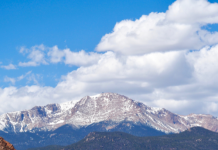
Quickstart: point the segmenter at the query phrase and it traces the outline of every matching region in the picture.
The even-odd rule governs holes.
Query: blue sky
[[[103,35],[111,32],[116,22],[126,19],[130,19],[134,20],[138,18],[143,14],[148,14],[153,11],[156,12],[161,12],[166,11],[168,7],[174,0],[159,1],[145,0],[140,0],[136,1],[132,0],[125,1],[123,0],[119,1],[111,0],[102,1],[98,0],[94,1],[82,0],[51,0],[46,1],[42,0],[10,0],[1,2],[0,9],[0,18],[1,22],[0,27],[0,33],[1,49],[0,62],[4,65],[12,64],[17,65],[19,61],[22,61],[26,59],[23,55],[19,53],[19,48],[22,46],[29,48],[35,45],[43,44],[50,47],[56,45],[62,49],[67,47],[74,51],[79,51],[82,49],[88,52],[93,51]],[[9,70],[1,69],[0,82],[3,88],[12,84],[9,82],[4,82],[4,77],[7,76],[13,78],[20,76],[31,70],[33,74],[40,74],[39,84],[55,87],[57,83],[62,75],[67,73],[77,68],[72,66],[67,66],[63,64],[57,64],[48,66],[30,67],[24,68],[20,67],[14,70]],[[21,86],[34,84],[34,82],[21,81],[16,83],[16,86]]]
[[[218,73],[218,7],[217,0],[140,0],[119,0],[92,1],[80,0],[49,0],[45,1],[39,0],[8,0],[0,2],[0,44],[1,48],[0,59],[0,100],[2,105],[0,113],[28,109],[36,105],[45,105],[49,103],[57,103],[79,99],[85,96],[105,92],[115,92],[143,102],[150,106],[163,107],[179,114],[198,113],[208,113],[218,116],[218,110],[217,94],[218,86],[216,77]]]
[[[175,1],[173,0],[168,0],[164,1],[156,0],[140,0],[136,1],[132,0],[124,1],[125,0],[118,1],[112,0],[102,1],[98,0],[94,1],[76,0],[70,1],[72,0],[52,0],[44,1],[40,0],[36,1],[24,0],[10,0],[1,2],[0,9],[1,16],[0,33],[1,49],[0,62],[4,65],[12,64],[16,65],[18,62],[27,59],[23,55],[19,53],[19,48],[23,46],[30,48],[31,46],[43,44],[50,47],[56,45],[60,48],[63,49],[67,47],[71,49],[71,51],[79,51],[83,49],[88,52],[93,51],[103,35],[111,32],[116,22],[119,22],[126,19],[136,20],[143,15],[147,15],[152,12],[164,12],[169,8],[167,7]],[[23,75],[29,71],[40,76],[38,79],[39,84],[51,86],[55,87],[61,76],[77,68],[76,66],[67,66],[64,64],[58,64],[46,66],[30,67],[24,68],[20,67],[14,70],[9,70],[1,69],[0,82],[2,87],[6,87],[13,84],[9,82],[4,82],[4,77],[7,76],[13,78]],[[16,83],[18,87],[26,85],[36,84],[31,81],[21,81]],[[217,25],[206,27],[213,31],[218,29]],[[217,2],[214,0],[210,0],[210,2]]]

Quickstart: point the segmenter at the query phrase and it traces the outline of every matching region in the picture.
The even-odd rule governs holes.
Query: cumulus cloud
[[[187,57],[190,63],[193,64],[194,69],[195,71],[193,75],[194,77],[197,81],[200,84],[217,87],[218,83],[217,79],[218,71],[218,58],[217,60],[218,54],[218,45],[217,45],[210,47],[208,46],[202,49],[198,52],[194,52],[188,55]]]
[[[4,66],[2,66],[0,67],[8,70],[16,69],[15,65],[11,64]],[[0,62],[0,64],[1,64],[1,63]]]
[[[66,87],[70,91],[78,90],[96,93],[105,92],[117,92],[131,97],[137,100],[141,100],[149,106],[164,107],[172,111],[180,114],[197,113],[211,113],[217,116],[218,112],[212,105],[217,103],[218,93],[217,95],[218,86],[216,77],[218,73],[217,59],[218,55],[218,45],[211,47],[206,47],[198,51],[190,52],[177,52],[155,53],[138,56],[134,56],[118,57],[115,53],[107,52],[100,60],[97,64],[87,67],[80,68],[72,72],[65,76],[64,81],[59,83],[57,86],[62,88]],[[75,92],[79,93],[81,92],[77,91]]]
[[[79,66],[78,69],[72,71],[66,75],[63,75],[60,82],[54,87],[34,85],[19,88],[15,87],[0,88],[0,101],[4,107],[0,107],[1,113],[10,111],[28,109],[36,105],[45,105],[49,103],[58,103],[71,100],[79,99],[87,95],[92,95],[103,92],[113,92],[125,95],[133,99],[141,101],[150,106],[163,107],[173,112],[186,115],[190,113],[209,113],[218,116],[218,92],[218,82],[217,78],[218,72],[218,47],[217,32],[210,32],[201,28],[205,25],[216,23],[217,4],[209,2],[205,0],[178,0],[171,5],[166,13],[152,13],[143,16],[139,19],[134,21],[126,20],[120,22],[116,24],[113,32],[104,36],[97,47],[97,51],[107,51],[103,54],[95,53],[87,53],[84,51],[74,52],[67,48],[62,50],[55,46],[50,48],[43,46],[29,49],[23,48],[19,51],[30,58],[30,62],[36,62],[37,65],[42,64],[43,60],[47,63],[62,63]],[[30,57],[33,51],[39,51],[42,55],[41,59],[35,59],[35,57]],[[203,9],[204,7],[205,11],[199,11]],[[23,75],[18,78],[22,79]]]
[[[206,0],[176,0],[170,7],[169,5],[169,10],[165,13],[167,14],[166,16],[167,20],[168,20],[179,23],[192,24],[208,24],[218,23],[218,4],[216,3],[211,3]]]
[[[49,58],[50,56],[50,62],[53,63],[58,63],[63,61],[63,58],[65,55],[64,51],[59,50],[57,46],[55,46],[51,48],[50,49],[48,53]]]
[[[82,50],[78,52],[72,52],[68,49],[67,49],[63,52],[65,52],[65,64],[79,66],[86,66],[91,65],[97,62],[100,58],[100,55],[102,54],[98,54],[93,52],[87,53],[83,50]]]
[[[97,62],[100,58],[101,54],[96,53],[92,52],[88,53],[83,50],[82,50],[78,52],[73,52],[68,48],[62,50],[58,48],[58,46],[51,47],[47,47],[43,45],[37,45],[35,46],[34,46],[29,49],[22,47],[20,49],[20,53],[24,54],[28,54],[27,57],[27,58],[31,60],[27,62],[19,62],[19,66],[25,67],[30,66],[38,66],[41,64],[48,65],[46,64],[53,63],[63,63],[67,65],[76,66],[83,66],[92,65],[92,64]]]
[[[93,64],[97,62],[100,58],[101,54],[95,53],[93,52],[87,53],[83,50],[82,50],[78,52],[72,52],[69,48],[62,50],[61,50],[57,48],[59,47],[55,46],[51,48],[50,47],[48,54],[49,58],[51,63],[56,63],[63,62],[67,65],[82,66],[92,65]]]
[[[43,45],[37,45],[32,47],[29,49],[24,48],[26,47],[21,47],[20,49],[20,53],[24,54],[28,54],[27,58],[31,60],[27,62],[19,62],[19,66],[25,67],[30,66],[39,66],[41,64],[48,64],[46,60],[45,59],[45,55],[43,51],[45,50],[45,46]]]
[[[214,45],[216,46],[203,48],[198,51],[177,51],[161,53],[154,53],[137,56],[127,56],[119,55],[113,52],[107,52],[101,55],[100,60],[93,65],[81,67],[73,71],[62,77],[62,80],[54,87],[28,86],[20,88],[12,87],[1,89],[0,97],[1,101],[6,99],[10,102],[13,102],[13,106],[6,108],[2,108],[2,112],[17,110],[27,109],[37,105],[44,105],[50,103],[58,103],[71,100],[79,99],[84,96],[104,92],[113,92],[123,94],[132,98],[143,102],[149,106],[162,107],[179,114],[200,113],[209,113],[214,115],[218,114],[216,107],[218,105],[217,101],[218,95],[217,93],[218,87],[216,76],[218,72],[217,62],[218,52],[218,45]],[[21,105],[20,102],[25,102],[25,106]],[[14,103],[17,104],[15,109]]]
[[[134,21],[130,20],[124,20],[116,24],[112,32],[103,36],[100,42],[95,49],[98,51],[106,51],[110,50],[116,52],[128,55],[143,54],[155,52],[173,51],[177,51],[191,49],[197,50],[207,45],[212,45],[218,43],[218,32],[211,32],[201,28],[208,24],[218,23],[218,3],[210,3],[206,0],[178,0],[171,5],[166,13],[153,13],[153,12],[148,15],[143,15],[141,18]]]

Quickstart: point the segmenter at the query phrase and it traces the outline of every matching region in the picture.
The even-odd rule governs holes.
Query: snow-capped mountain
[[[103,93],[98,95],[92,96],[87,96],[78,101],[72,101],[60,104],[51,104],[44,106],[37,106],[29,110],[25,111],[20,111],[7,113],[0,116],[0,130],[7,132],[24,132],[29,131],[33,132],[38,131],[45,131],[54,130],[66,124],[72,125],[75,128],[79,128],[87,126],[96,123],[104,121],[111,121],[119,124],[119,122],[126,121],[132,122],[137,125],[138,123],[149,126],[157,130],[167,133],[171,132],[176,133],[183,131],[191,127],[198,126],[217,132],[218,130],[218,119],[210,115],[192,114],[185,116],[175,114],[163,108],[157,108],[149,107],[142,103],[137,102],[122,95],[117,94],[113,93]],[[116,127],[116,124],[106,126],[104,127],[108,130]]]

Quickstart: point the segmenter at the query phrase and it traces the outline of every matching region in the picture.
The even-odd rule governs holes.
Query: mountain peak
[[[115,127],[120,123],[124,121],[131,122],[135,124],[142,124],[153,128],[160,131],[168,133],[171,132],[177,133],[185,130],[192,127],[196,126],[200,126],[208,129],[214,131],[218,131],[218,119],[210,115],[203,115],[191,114],[187,116],[178,115],[171,112],[163,108],[156,108],[147,106],[140,102],[135,101],[125,96],[115,93],[101,93],[96,95],[83,97],[80,101],[72,101],[59,104],[49,104],[45,106],[36,106],[29,110],[9,113],[0,116],[0,130],[7,132],[22,132],[40,130],[54,130],[64,125],[68,124],[73,126],[77,128],[84,127],[90,125],[94,123],[98,123],[104,121],[114,122],[113,126],[105,126],[105,129],[111,129]]]
[[[102,91],[102,93],[91,96],[88,96],[88,97],[96,99],[96,98],[103,97],[109,97],[107,98],[114,97],[126,97],[126,96],[118,94],[118,93],[105,92],[104,94]]]

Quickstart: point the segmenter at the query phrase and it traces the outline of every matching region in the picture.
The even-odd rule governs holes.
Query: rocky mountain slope
[[[87,135],[91,132],[97,131],[100,132],[110,132],[119,131],[131,134],[137,136],[156,136],[165,135],[165,133],[156,130],[147,126],[141,125],[135,125],[134,123],[130,122],[121,122],[118,126],[117,123],[115,128],[106,130],[105,127],[108,126],[114,125],[114,122],[110,122],[104,121],[105,122],[95,123],[85,127],[82,127],[78,129],[76,129],[69,125],[64,125],[53,131],[38,131],[34,133],[32,132],[19,132],[15,133],[13,132],[7,133],[0,131],[0,136],[4,137],[6,140],[13,144],[16,149],[17,150],[25,150],[28,148],[41,147],[49,145],[61,145],[65,146],[77,142],[81,140]]]
[[[218,133],[210,131],[206,129],[199,127],[193,127],[181,133],[177,134],[173,134],[155,137],[139,137],[133,136],[129,134],[120,132],[93,132],[89,134],[81,141],[71,145],[64,147],[50,146],[39,148],[27,149],[30,150],[50,150],[48,149],[57,150],[97,150],[95,149],[102,150],[110,150],[114,149],[119,150],[171,150],[217,150],[218,146]]]
[[[113,93],[103,93],[98,95],[92,96],[87,96],[76,102],[73,101],[60,104],[51,104],[44,106],[36,106],[30,110],[24,111],[20,111],[7,113],[0,116],[0,130],[4,132],[26,132],[49,131],[54,130],[62,126],[67,124],[72,126],[77,129],[88,126],[95,123],[106,121],[114,122],[114,124],[105,126],[106,131],[107,130],[115,128],[119,123],[123,121],[132,122],[135,124],[142,124],[153,128],[160,131],[167,133],[177,133],[185,130],[192,127],[199,126],[217,132],[218,130],[218,119],[210,115],[196,114],[192,114],[185,116],[175,114],[163,108],[155,108],[147,106],[143,103],[137,102],[122,95],[117,94]]]
[[[0,138],[0,150],[15,150],[13,146],[13,145],[6,141],[1,137]]]

